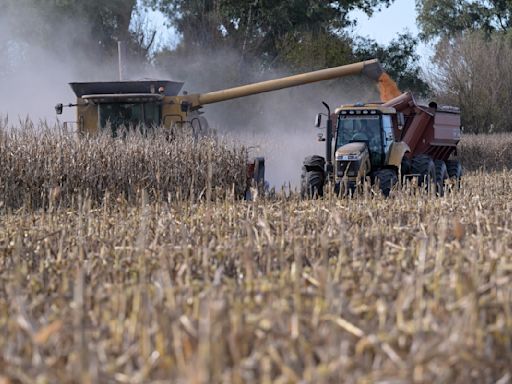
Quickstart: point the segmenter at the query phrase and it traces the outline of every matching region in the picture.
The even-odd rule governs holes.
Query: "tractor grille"
[[[360,166],[360,161],[337,161],[337,173],[338,177],[348,176],[349,177],[356,177],[358,173]]]

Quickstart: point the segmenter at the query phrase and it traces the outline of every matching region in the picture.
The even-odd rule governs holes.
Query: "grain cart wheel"
[[[448,174],[446,165],[444,161],[440,160],[434,160],[436,176],[436,190],[439,196],[444,196],[444,191],[445,183],[448,178]]]
[[[431,157],[427,155],[419,155],[412,158],[411,165],[411,173],[418,175],[418,185],[423,186],[426,190],[430,191],[436,180],[436,173],[435,164]]]
[[[457,189],[460,189],[460,185],[462,174],[462,167],[460,161],[456,160],[447,160],[446,163],[447,170],[449,178],[453,180],[455,183]]]
[[[382,169],[374,172],[374,183],[379,185],[381,191],[384,196],[388,197],[394,185],[397,183],[398,179],[397,174],[394,170],[390,169]]]
[[[407,175],[410,175],[411,173],[411,160],[406,157],[403,157],[401,162],[400,171],[401,179],[402,183],[405,183]]]
[[[303,163],[301,181],[301,196],[304,198],[323,197],[323,189],[325,181],[325,174],[324,170],[325,164],[325,158],[315,155],[313,156],[306,157]]]

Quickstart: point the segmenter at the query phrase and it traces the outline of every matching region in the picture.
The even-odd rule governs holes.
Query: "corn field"
[[[119,143],[105,139],[77,143],[65,138],[62,152],[70,156],[61,166],[70,170],[71,154],[80,156],[81,172],[94,172],[85,162],[91,160],[105,172],[119,161],[116,176],[110,183],[112,200],[93,194],[71,194],[74,204],[38,202],[11,191],[5,175],[27,163],[33,153],[35,170],[25,170],[38,180],[56,180],[59,163],[44,163],[44,154],[55,160],[59,156],[43,149],[55,144],[48,137],[24,139],[2,132],[2,159],[8,158],[11,142],[21,148],[16,152],[23,162],[17,166],[13,155],[7,172],[2,164],[2,207],[0,211],[0,383],[167,383],[433,383],[510,383],[512,354],[512,171],[466,171],[461,189],[452,191],[441,198],[410,190],[395,190],[389,199],[370,192],[354,199],[329,196],[313,201],[301,200],[296,193],[278,193],[271,198],[242,201],[231,192],[235,177],[216,189],[217,195],[205,200],[198,197],[205,184],[186,182],[179,198],[160,198],[146,187],[126,198],[113,198],[131,183],[121,176],[131,174],[134,180],[149,168],[123,169],[128,165],[136,166],[140,161],[129,162],[129,149],[156,162],[173,144],[123,142],[121,149],[113,147]],[[234,163],[241,160],[231,148],[225,158]],[[10,207],[10,198],[19,198],[19,208]],[[168,174],[176,177],[184,170],[167,169]],[[73,188],[91,188],[74,180]]]
[[[95,137],[79,137],[75,134],[43,126],[35,127],[28,121],[21,130],[8,130],[0,126],[0,203],[14,209],[24,206],[35,208],[48,207],[51,203],[55,206],[74,206],[80,197],[88,197],[96,204],[101,203],[108,197],[124,199],[129,202],[135,202],[144,189],[152,200],[180,200],[225,197],[226,193],[242,196],[246,188],[246,175],[247,151],[244,147],[236,147],[214,137],[195,138],[183,132],[175,132],[171,138],[165,136],[161,131],[151,132],[146,136],[131,131],[124,139],[114,139],[105,134]]]

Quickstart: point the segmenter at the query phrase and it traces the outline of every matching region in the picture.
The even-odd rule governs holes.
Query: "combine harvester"
[[[353,75],[365,75],[375,80],[383,73],[378,60],[370,60],[362,62],[266,81],[208,93],[178,95],[184,83],[164,80],[144,81],[86,82],[69,84],[78,98],[76,103],[65,106],[77,108],[76,121],[79,133],[89,135],[108,130],[115,137],[120,126],[128,127],[139,126],[188,129],[190,133],[194,135],[207,128],[207,121],[202,115],[201,108],[206,105],[266,92]],[[248,161],[248,186],[254,183],[260,185],[264,183],[264,158],[256,158]],[[59,104],[55,107],[57,114],[62,114],[64,104]],[[122,79],[121,62],[120,64],[120,79]]]
[[[379,75],[379,85],[381,92],[381,103],[343,105],[335,110],[332,114],[328,105],[323,103],[327,110],[327,114],[317,114],[316,127],[320,128],[322,116],[327,116],[326,135],[320,134],[320,140],[326,142],[326,157],[316,155],[307,157],[303,164],[301,191],[304,197],[322,196],[326,185],[331,184],[337,194],[355,194],[366,181],[378,186],[384,195],[388,196],[395,185],[401,180],[416,178],[419,185],[443,195],[447,179],[451,178],[459,187],[462,170],[460,162],[454,157],[461,134],[460,112],[458,108],[450,107],[439,107],[434,101],[427,106],[419,105],[410,92],[402,94],[386,73]]]

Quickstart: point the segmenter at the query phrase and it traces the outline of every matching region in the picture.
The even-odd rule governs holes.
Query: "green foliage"
[[[309,32],[304,34],[298,42],[292,34],[287,34],[278,45],[280,53],[276,62],[281,66],[291,68],[295,72],[312,70],[338,66],[347,64],[353,61],[352,46],[352,40],[343,35],[338,35],[327,32]]]
[[[356,59],[361,60],[366,60],[370,58],[378,58],[382,64],[384,68],[397,83],[397,84],[402,91],[412,91],[418,95],[425,96],[429,94],[430,90],[429,86],[420,76],[419,56],[416,51],[418,40],[409,33],[398,34],[396,39],[392,40],[388,46],[382,46],[373,40],[365,38],[357,38],[354,49]]]
[[[416,5],[418,12],[418,22],[422,31],[422,38],[426,40],[438,37],[450,37],[457,33],[472,30],[480,30],[489,33],[496,31],[508,31],[512,25],[512,0],[495,0],[491,1],[483,0],[417,0]]]
[[[160,9],[182,36],[181,44],[189,48],[201,51],[213,51],[223,48],[234,48],[240,51],[242,59],[251,58],[258,58],[267,69],[285,65],[304,67],[302,60],[309,61],[308,66],[316,67],[330,63],[346,62],[347,58],[333,60],[325,54],[319,55],[316,43],[320,42],[320,47],[331,48],[339,51],[341,58],[347,51],[347,40],[341,32],[346,27],[354,23],[349,17],[349,12],[355,9],[362,9],[368,14],[381,7],[390,5],[394,0],[360,0],[340,1],[318,0],[265,1],[244,0],[240,1],[230,0],[146,0],[144,4]],[[319,57],[318,61],[310,60],[310,57]],[[304,52],[304,56],[298,57],[299,52]]]

